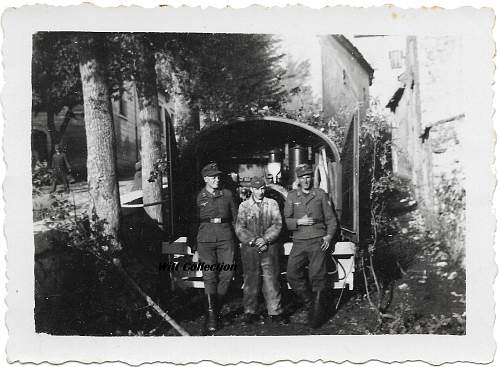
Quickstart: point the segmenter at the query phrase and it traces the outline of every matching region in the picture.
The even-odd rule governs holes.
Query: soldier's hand
[[[269,245],[265,244],[264,245],[258,248],[258,252],[261,253],[265,252],[266,250],[267,252],[268,246]]]
[[[199,260],[199,256],[198,251],[195,251],[193,256],[192,261],[193,263],[197,263]]]
[[[264,245],[266,245],[266,241],[262,238],[258,238],[255,242],[255,246],[258,248],[260,248]]]
[[[330,246],[331,238],[332,240],[331,236],[327,235],[323,237],[323,242],[321,246],[321,250],[324,251],[326,251]]]
[[[314,222],[313,218],[309,217],[306,215],[305,215],[301,218],[297,219],[297,225],[308,226],[314,224]]]

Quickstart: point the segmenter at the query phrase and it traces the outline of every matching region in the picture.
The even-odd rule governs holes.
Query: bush
[[[442,240],[447,246],[453,260],[459,262],[463,260],[465,249],[465,190],[460,180],[461,172],[456,169],[449,174],[442,174],[435,190],[438,208],[438,216],[439,228],[438,233]]]
[[[47,161],[40,162],[38,160],[32,170],[32,190],[33,194],[41,194],[41,187],[50,185],[52,180],[52,175],[51,171],[48,167]]]

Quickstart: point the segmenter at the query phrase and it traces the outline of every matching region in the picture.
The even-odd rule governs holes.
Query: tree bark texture
[[[179,149],[182,151],[185,146],[193,139],[200,128],[199,108],[192,103],[190,98],[183,91],[179,84],[179,80],[174,73],[172,76],[172,91],[171,101],[173,105],[173,118],[172,120]]]
[[[87,164],[89,192],[91,197],[89,212],[90,218],[95,211],[99,220],[105,220],[105,229],[107,233],[117,239],[120,221],[120,203],[116,167],[116,157],[114,128],[108,88],[104,75],[102,65],[96,56],[91,53],[95,50],[91,47],[81,52],[79,66],[82,80],[87,148]],[[120,250],[119,242],[115,240],[113,244],[113,250]]]
[[[47,131],[49,132],[52,143],[53,141],[52,145],[55,145],[57,140],[57,130],[55,126],[55,119],[54,112],[51,108],[47,108]]]
[[[160,178],[152,182],[148,181],[155,162],[161,158],[161,139],[160,124],[158,112],[158,96],[150,96],[147,102],[147,107],[145,100],[141,101],[140,106],[139,118],[141,129],[141,150],[143,202],[144,204],[153,203],[159,203],[158,205],[146,207],[144,209],[151,219],[155,221],[162,230],[163,228],[163,223],[162,206],[161,202],[162,198],[162,183]]]
[[[137,60],[136,66],[137,68],[135,77],[137,90],[139,98],[139,121],[141,128],[141,152],[142,174],[143,204],[148,204],[162,201],[162,181],[160,177],[153,182],[148,182],[155,163],[162,158],[161,149],[161,133],[160,126],[161,122],[159,113],[158,94],[155,53],[148,35],[137,37],[137,44],[138,54],[142,56]],[[156,205],[143,208],[151,219],[157,223],[160,229],[164,229],[163,225],[162,203]]]

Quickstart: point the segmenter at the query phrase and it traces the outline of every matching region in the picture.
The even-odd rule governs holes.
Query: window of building
[[[128,115],[127,113],[128,101],[128,97],[126,92],[125,92],[121,94],[119,101],[119,114],[125,117],[129,116]]]
[[[403,54],[401,50],[394,50],[389,52],[389,57],[392,69],[397,69],[402,68],[402,64]]]
[[[166,124],[170,124],[171,122],[171,118],[167,110],[168,109],[164,109],[164,116],[165,122],[164,126],[166,126]]]
[[[164,107],[160,107],[160,135],[162,135],[163,137],[165,130],[165,125],[167,113],[165,108]]]

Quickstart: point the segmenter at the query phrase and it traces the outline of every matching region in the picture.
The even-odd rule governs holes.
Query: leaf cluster
[[[82,92],[81,81],[79,75],[77,54],[75,51],[73,40],[70,33],[62,32],[39,32],[33,35],[32,80],[32,107],[34,112],[47,111],[59,111],[65,106],[73,106],[82,102]]]
[[[162,158],[158,159],[154,162],[153,167],[150,173],[150,177],[148,179],[149,182],[154,182],[159,179],[163,176],[165,176],[168,174],[169,164],[168,156],[164,155]]]
[[[190,98],[191,102],[207,113],[209,120],[218,121],[226,119],[232,116],[249,114],[251,108],[260,108],[266,106],[278,108],[286,95],[281,82],[285,71],[279,62],[283,55],[277,54],[276,43],[272,36],[261,34],[222,34],[200,33],[177,34],[169,40],[168,45],[169,56],[174,67],[182,93]]]
[[[439,227],[438,232],[443,240],[448,245],[448,249],[452,255],[453,259],[457,261],[462,260],[464,255],[463,250],[465,243],[465,227],[466,205],[466,192],[462,182],[462,173],[459,169],[455,169],[445,175],[444,172],[438,180],[435,190],[438,213],[438,219]]]
[[[87,212],[78,215],[75,211],[75,204],[66,199],[58,199],[53,201],[52,214],[46,222],[49,228],[53,229],[66,236],[67,240],[67,244],[82,251],[91,253],[108,264],[111,260],[111,254],[115,245],[115,238],[105,229],[107,221],[98,217],[94,209],[90,217]]]
[[[47,161],[40,162],[38,160],[32,170],[32,188],[33,194],[41,194],[41,188],[45,186],[50,185],[52,180],[52,173],[48,166]]]
[[[383,324],[380,331],[386,334],[442,334],[447,335],[451,334],[464,335],[466,328],[466,317],[455,313],[451,315],[436,314],[422,315],[418,314],[407,309],[405,313],[399,314],[392,320]]]

